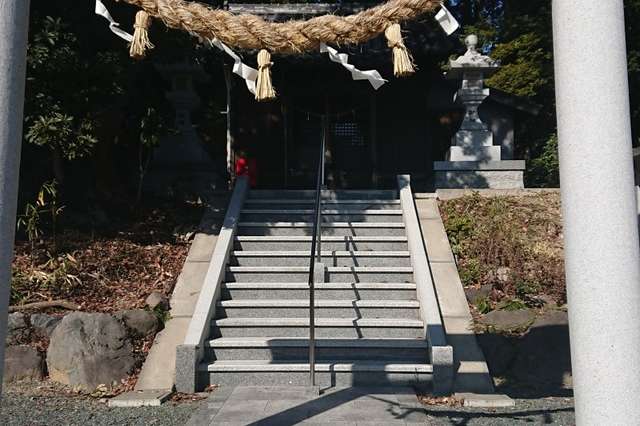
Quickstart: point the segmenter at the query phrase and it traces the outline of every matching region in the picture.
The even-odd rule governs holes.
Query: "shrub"
[[[532,304],[535,296],[541,293],[550,295],[559,303],[565,303],[566,297],[563,256],[563,248],[559,193],[543,193],[534,196],[485,198],[476,193],[462,198],[441,202],[441,209],[448,236],[457,259],[461,278],[465,286],[493,285],[492,297],[494,302],[515,301],[510,306],[519,303]]]

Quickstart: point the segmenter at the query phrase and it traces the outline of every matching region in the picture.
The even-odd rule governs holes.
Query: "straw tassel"
[[[147,12],[143,10],[137,12],[135,20],[133,40],[130,46],[130,56],[135,59],[139,60],[145,58],[147,49],[153,49],[155,46],[150,41],[148,33],[151,23],[151,18]]]
[[[406,77],[415,73],[415,65],[412,56],[405,45],[402,37],[400,25],[396,23],[388,27],[385,31],[385,35],[387,39],[389,48],[392,48],[393,53],[394,71],[394,75],[397,77]]]
[[[276,98],[276,93],[272,85],[271,68],[273,64],[271,61],[271,54],[266,50],[262,49],[258,54],[257,59],[259,71],[256,86],[256,100],[260,102],[269,101]]]

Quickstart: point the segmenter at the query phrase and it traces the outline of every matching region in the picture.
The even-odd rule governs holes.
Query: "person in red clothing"
[[[238,157],[236,160],[235,168],[236,176],[248,176],[250,185],[254,189],[257,185],[257,163],[255,158],[248,158],[246,151],[242,150],[238,152]]]

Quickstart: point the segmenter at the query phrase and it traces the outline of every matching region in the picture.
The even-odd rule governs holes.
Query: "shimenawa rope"
[[[258,56],[259,73],[256,83],[256,100],[267,101],[276,97],[271,78],[271,52],[285,54],[298,53],[314,50],[325,44],[357,44],[365,42],[384,32],[393,53],[394,73],[395,77],[405,77],[416,73],[413,59],[402,39],[400,23],[434,10],[441,5],[441,0],[393,0],[350,16],[325,15],[306,20],[294,20],[281,23],[266,21],[260,17],[248,14],[235,15],[225,10],[215,9],[203,4],[181,0],[121,0],[143,8],[136,15],[135,31],[130,48],[130,56],[137,59],[145,58],[146,50],[155,47],[149,40],[148,32],[152,16],[161,19],[167,27],[184,30],[203,39],[219,39],[224,43],[241,49],[260,49]]]
[[[431,12],[441,6],[442,0],[392,0],[350,16],[325,15],[312,18],[308,20],[294,20],[283,22],[269,22],[258,16],[247,14],[234,14],[226,10],[216,9],[200,3],[182,0],[115,0],[122,1],[140,7],[152,17],[159,19],[168,27],[187,31],[206,39],[219,38],[223,43],[236,48],[254,50],[266,49],[272,53],[291,54],[318,50],[321,43],[332,45],[356,45],[370,40],[383,32],[392,25],[401,23]]]

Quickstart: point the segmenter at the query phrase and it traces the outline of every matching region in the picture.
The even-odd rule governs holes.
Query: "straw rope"
[[[365,42],[382,33],[392,25],[416,18],[424,14],[432,12],[441,5],[441,0],[392,0],[350,16],[325,15],[306,20],[294,20],[281,23],[269,22],[257,16],[248,14],[237,15],[224,10],[216,9],[200,3],[182,0],[115,0],[122,1],[140,7],[152,17],[162,20],[167,27],[184,30],[206,39],[217,38],[227,45],[242,49],[266,49],[272,53],[291,54],[317,50],[321,43],[336,45],[353,45]]]
[[[415,66],[413,59],[402,38],[401,29],[400,24],[393,24],[386,29],[385,34],[388,42],[388,46],[392,49],[394,68],[394,75],[397,77],[406,77],[415,73]]]
[[[130,56],[135,59],[141,59],[145,57],[147,49],[153,49],[154,45],[150,41],[148,34],[148,30],[151,24],[151,19],[148,14],[143,10],[137,12],[135,20],[134,29],[135,29],[130,48]]]

